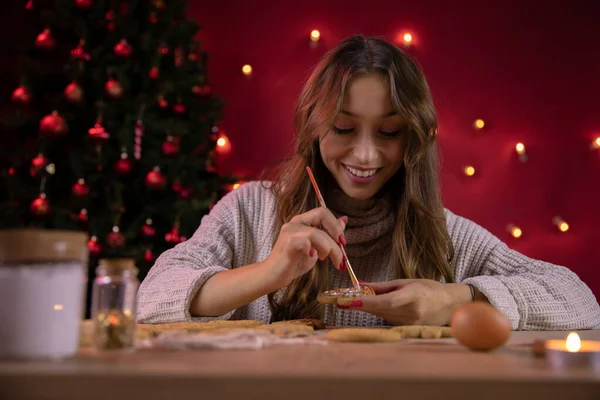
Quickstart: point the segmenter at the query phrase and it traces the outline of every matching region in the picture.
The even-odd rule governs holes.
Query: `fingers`
[[[313,227],[322,227],[336,243],[346,246],[346,240],[343,234],[347,221],[347,217],[340,217],[338,220],[329,209],[323,207],[319,207],[302,214],[296,216],[289,222],[301,224]]]
[[[319,259],[323,260],[329,257],[336,268],[343,262],[343,256],[340,247],[331,237],[321,230],[314,228],[305,226],[301,226],[297,231],[291,233],[290,240],[290,247],[294,250],[302,252],[315,260]]]
[[[387,314],[393,311],[397,312],[399,308],[407,305],[412,302],[412,297],[408,291],[396,290],[388,293],[372,296],[365,296],[351,304],[350,308],[355,309],[359,309],[372,314]]]
[[[370,283],[363,282],[360,283],[373,288],[376,294],[384,294],[401,288],[405,285],[411,282],[413,280],[403,279],[396,279],[396,280],[381,282],[368,282]]]

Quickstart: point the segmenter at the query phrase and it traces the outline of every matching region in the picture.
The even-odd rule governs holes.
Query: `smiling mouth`
[[[356,177],[365,178],[367,178],[372,176],[381,168],[377,168],[368,170],[359,170],[348,166],[344,164],[342,164],[346,170]]]

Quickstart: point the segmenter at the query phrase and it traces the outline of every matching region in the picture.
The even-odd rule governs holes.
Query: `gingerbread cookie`
[[[160,333],[168,331],[184,331],[190,333],[197,333],[218,328],[227,329],[251,329],[263,325],[261,322],[253,320],[213,320],[215,321],[201,322],[178,322],[158,324],[138,324],[137,327],[138,337],[150,337],[150,338],[158,336]]]
[[[411,325],[406,326],[399,326],[391,328],[393,330],[401,333],[403,338],[413,338],[432,339],[445,338],[452,337],[452,335],[450,327],[442,326]]]
[[[302,337],[309,336],[314,334],[314,327],[301,324],[272,324],[270,325],[263,325],[255,329],[260,330],[266,330],[278,336],[286,338],[297,337]]]
[[[335,304],[347,306],[355,300],[365,296],[370,296],[375,295],[374,289],[368,286],[361,285],[360,292],[358,292],[353,288],[348,288],[336,289],[325,291],[318,295],[317,301],[322,304]]]
[[[271,325],[302,325],[309,326],[316,330],[325,329],[326,325],[325,325],[324,321],[316,319],[304,318],[305,319],[286,320],[273,322]]]
[[[378,328],[341,328],[339,329],[335,329],[328,332],[328,339],[332,341],[343,342],[362,342],[366,343],[389,342],[395,342],[401,340],[402,336],[401,332],[390,329]]]

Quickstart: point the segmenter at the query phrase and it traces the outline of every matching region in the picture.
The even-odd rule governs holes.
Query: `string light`
[[[310,36],[311,41],[315,42],[319,41],[320,37],[320,33],[317,29],[311,31]]]
[[[591,144],[591,149],[594,150],[600,149],[600,136],[599,136],[595,138]]]
[[[242,73],[247,76],[251,75],[253,70],[251,65],[247,64],[245,64],[242,68]]]
[[[476,119],[474,123],[475,130],[476,129],[481,129],[485,126],[485,122],[481,119]]]
[[[517,226],[516,226],[513,224],[509,224],[507,227],[507,229],[511,235],[515,238],[520,238],[522,235],[523,234],[522,229]]]
[[[527,161],[527,157],[525,145],[521,142],[520,142],[515,145],[515,150],[516,152],[519,156],[519,160],[522,162]]]
[[[565,221],[559,216],[555,216],[553,219],[553,222],[561,232],[567,232],[570,228],[569,224]]]
[[[413,37],[411,33],[404,33],[403,37],[402,35],[402,39],[404,43],[404,44],[409,45],[412,43],[413,39]]]
[[[237,189],[240,185],[240,183],[237,183],[233,184],[233,190]]]
[[[473,176],[475,173],[475,168],[472,166],[468,166],[464,167],[464,174],[467,176]]]
[[[218,139],[216,143],[218,147],[223,147],[225,146],[227,142],[225,138],[223,137],[222,137]]]

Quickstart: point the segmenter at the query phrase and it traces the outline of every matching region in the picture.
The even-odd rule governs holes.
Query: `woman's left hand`
[[[381,317],[389,323],[395,325],[447,325],[456,309],[463,304],[471,302],[471,295],[470,288],[463,284],[449,284],[427,279],[399,279],[386,282],[364,283],[364,285],[372,287],[375,291],[376,296],[366,296],[359,300],[355,300],[349,307],[337,306],[341,308],[357,309]]]

